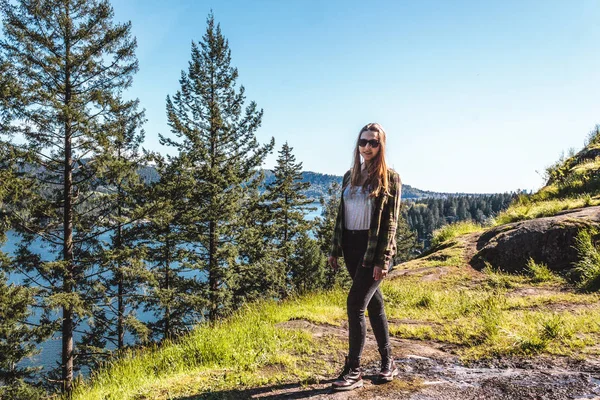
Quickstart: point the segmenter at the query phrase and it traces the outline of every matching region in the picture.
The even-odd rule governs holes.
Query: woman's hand
[[[329,256],[328,259],[328,263],[332,269],[337,270],[339,267],[338,262],[338,258],[333,256]]]
[[[376,266],[375,266],[373,270],[373,277],[375,281],[382,279],[387,276],[388,272],[388,269],[384,269],[380,267]]]

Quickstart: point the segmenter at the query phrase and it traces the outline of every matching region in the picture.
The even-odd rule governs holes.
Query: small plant
[[[571,337],[573,332],[568,329],[564,320],[559,314],[554,314],[549,318],[541,323],[541,338],[547,340],[567,338]]]
[[[539,337],[532,337],[522,340],[519,344],[519,348],[521,352],[528,355],[537,354],[541,352],[546,349],[549,341]]]
[[[561,182],[564,178],[569,168],[569,163],[570,157],[565,157],[564,151],[560,156],[556,162],[546,168],[544,177],[548,185],[558,182]]]
[[[598,291],[600,288],[600,253],[594,242],[594,237],[599,233],[594,229],[583,229],[579,231],[575,241],[575,247],[578,253],[578,260],[574,265],[576,274],[579,276],[578,286],[585,291]]]
[[[524,193],[519,193],[521,194],[518,194],[513,204],[520,206],[527,206],[531,204],[531,198],[528,194]]]
[[[531,282],[535,283],[550,282],[559,280],[559,278],[548,268],[546,264],[542,263],[537,263],[530,257],[525,268],[531,278]]]
[[[491,294],[478,304],[478,309],[481,322],[481,338],[483,341],[490,340],[498,334],[502,319],[502,308],[505,303],[505,298],[495,294]]]
[[[485,266],[482,271],[486,276],[486,282],[489,287],[495,289],[508,289],[512,288],[516,285],[513,281],[512,276],[503,272],[497,268],[493,266],[488,262],[485,262]]]
[[[586,138],[585,145],[588,146],[596,146],[600,145],[600,124],[598,124],[588,133],[588,137]]]
[[[433,297],[431,293],[425,293],[417,302],[415,305],[418,307],[423,308],[431,308],[433,304]]]
[[[568,339],[572,337],[572,328],[568,327],[561,315],[557,314],[553,314],[540,322],[537,331],[533,334],[519,340],[517,349],[522,353],[528,355],[537,354],[545,351],[552,340],[561,339]]]

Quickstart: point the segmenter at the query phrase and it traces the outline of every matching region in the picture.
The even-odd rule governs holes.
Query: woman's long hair
[[[362,185],[363,189],[367,190],[371,190],[370,197],[377,197],[382,194],[389,195],[389,188],[388,169],[385,157],[386,141],[386,134],[383,128],[377,123],[369,123],[360,130],[356,143],[354,155],[354,161],[351,176],[351,184],[359,187],[361,179],[361,159],[358,142],[363,132],[368,131],[378,133],[378,137],[380,149],[377,155],[367,165],[368,176],[366,180]]]

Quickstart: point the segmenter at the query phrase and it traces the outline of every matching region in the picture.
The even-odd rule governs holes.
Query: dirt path
[[[379,385],[374,382],[380,365],[376,360],[376,345],[372,339],[368,339],[365,348],[364,387],[351,392],[332,392],[330,388],[333,377],[322,377],[318,383],[308,384],[297,383],[270,386],[241,391],[212,394],[217,398],[256,399],[405,399],[412,400],[529,399],[559,400],[572,399],[600,399],[600,363],[593,361],[579,361],[566,358],[539,357],[531,359],[505,359],[470,365],[463,364],[441,344],[407,340],[392,339],[396,361],[401,371],[399,376],[391,383]],[[279,325],[291,329],[301,329],[311,332],[316,338],[331,337],[345,338],[347,333],[343,327],[317,324],[302,320],[294,320]]]

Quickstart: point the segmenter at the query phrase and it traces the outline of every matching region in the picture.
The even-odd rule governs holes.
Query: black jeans
[[[373,265],[367,268],[362,266],[362,261],[367,247],[368,231],[350,231],[344,230],[342,244],[345,263],[353,282],[347,300],[347,304],[349,335],[349,360],[360,360],[366,337],[366,327],[365,310],[369,311],[369,318],[378,346],[379,351],[382,356],[390,353],[389,335],[387,318],[384,309],[383,297],[379,287],[381,280],[376,281],[373,277]]]

